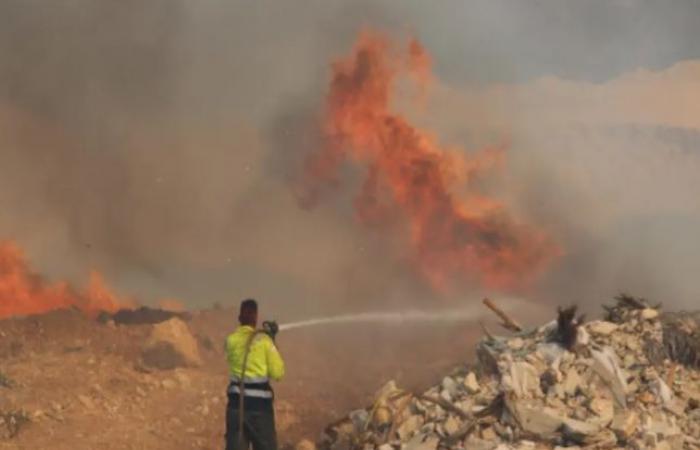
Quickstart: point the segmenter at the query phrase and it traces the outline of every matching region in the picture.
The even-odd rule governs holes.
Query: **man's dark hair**
[[[258,305],[255,299],[246,299],[241,302],[240,306],[239,317],[239,323],[247,325],[255,325],[258,309]]]

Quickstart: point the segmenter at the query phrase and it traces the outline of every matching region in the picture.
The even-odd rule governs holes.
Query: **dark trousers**
[[[246,398],[244,409],[244,424],[241,437],[241,430],[239,430],[239,396],[234,394],[229,396],[228,404],[226,412],[226,450],[248,450],[252,443],[253,450],[277,450],[277,443],[274,413],[271,400],[265,400],[261,403],[255,399]]]

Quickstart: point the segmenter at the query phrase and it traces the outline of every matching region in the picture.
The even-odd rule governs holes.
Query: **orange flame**
[[[91,316],[95,316],[101,311],[113,312],[121,308],[130,308],[134,306],[134,302],[128,299],[121,298],[112,293],[99,273],[94,271],[90,275],[90,279],[86,288],[82,291],[75,290],[68,282],[49,283],[30,269],[21,250],[13,242],[0,242],[0,319],[16,315],[24,315],[44,313],[52,310],[75,307]]]
[[[411,41],[405,55],[395,50],[384,36],[365,31],[360,36],[351,55],[334,63],[323,128],[326,144],[307,160],[304,182],[304,205],[315,206],[324,187],[338,187],[340,167],[348,161],[365,169],[366,175],[361,191],[355,198],[356,214],[360,222],[368,226],[376,226],[401,216],[406,221],[411,258],[419,271],[437,290],[444,290],[459,282],[476,282],[488,287],[506,289],[520,288],[530,283],[560,251],[543,232],[519,223],[511,218],[501,203],[476,192],[473,181],[504,162],[504,149],[495,148],[468,155],[462,151],[442,149],[430,134],[413,126],[401,115],[389,109],[397,76],[407,74],[424,89],[430,81],[430,59],[418,41]],[[455,188],[468,190],[466,195],[455,195]]]

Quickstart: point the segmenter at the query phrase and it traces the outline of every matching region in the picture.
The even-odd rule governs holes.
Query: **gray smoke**
[[[355,225],[347,202],[308,212],[299,208],[290,187],[303,156],[317,144],[315,128],[332,58],[347,51],[362,25],[418,35],[433,56],[438,81],[433,116],[422,119],[448,141],[471,148],[510,135],[513,143],[509,175],[494,187],[534,222],[547,224],[569,252],[533,296],[594,303],[622,288],[684,305],[697,298],[700,285],[691,272],[700,260],[693,236],[699,220],[688,193],[698,166],[697,127],[666,116],[592,121],[604,109],[606,95],[627,89],[622,81],[611,81],[641,68],[662,71],[681,60],[700,57],[695,30],[700,29],[700,6],[691,0],[675,2],[673,9],[652,1],[450,1],[441,3],[343,0],[298,2],[218,0],[92,1],[0,0],[0,209],[0,238],[15,239],[46,275],[80,280],[89,268],[101,269],[117,290],[150,299],[161,296],[181,298],[193,307],[250,296],[308,309],[351,302],[359,309],[377,301],[393,304],[432,296],[403,260],[402,250]],[[596,92],[590,82],[609,87],[576,124],[553,123],[546,110],[532,113],[541,94],[554,111],[579,91]],[[526,97],[503,103],[493,81]],[[578,80],[562,90],[555,80]],[[553,83],[537,83],[540,77],[551,77]],[[667,110],[657,102],[647,108]],[[634,112],[635,104],[619,109]]]

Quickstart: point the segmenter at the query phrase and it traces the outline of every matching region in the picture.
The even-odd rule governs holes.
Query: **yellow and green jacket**
[[[240,394],[239,384],[243,377],[245,397],[267,398],[272,399],[273,395],[269,380],[278,381],[285,375],[285,364],[273,341],[267,334],[259,332],[253,338],[247,360],[245,374],[242,373],[246,346],[250,338],[255,332],[254,328],[246,325],[242,325],[226,338],[226,351],[230,378],[230,382],[228,390],[229,394]]]

